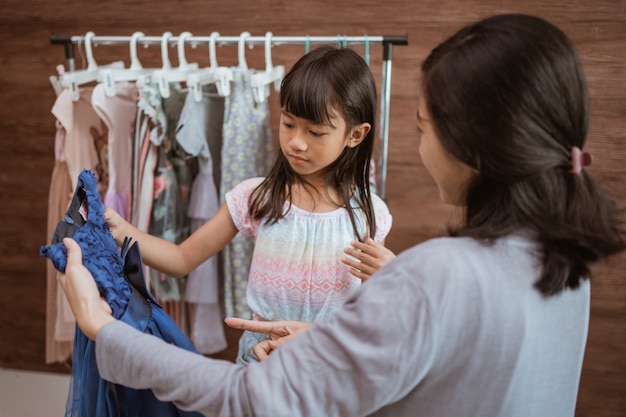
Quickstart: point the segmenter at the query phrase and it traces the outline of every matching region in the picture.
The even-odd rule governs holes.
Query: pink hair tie
[[[571,159],[570,164],[571,162],[571,168],[569,172],[575,174],[580,173],[583,167],[591,165],[592,161],[592,156],[587,152],[583,152],[578,146],[573,146],[570,151]]]

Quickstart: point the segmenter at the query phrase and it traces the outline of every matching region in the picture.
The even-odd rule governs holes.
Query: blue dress
[[[83,255],[83,264],[93,275],[101,296],[105,298],[111,307],[114,317],[125,322],[139,330],[190,351],[197,352],[193,344],[155,300],[146,287],[138,244],[131,244],[130,239],[125,240],[120,252],[104,218],[105,209],[97,189],[97,180],[92,171],[84,170],[79,175],[76,189],[64,220],[59,222],[52,237],[52,243],[41,247],[40,254],[50,259],[57,271],[65,272],[67,254],[62,239],[70,236],[80,245]],[[95,342],[91,340],[76,326],[72,360],[71,385],[66,406],[65,417],[148,417],[152,416],[175,417],[201,417],[200,413],[181,411],[173,403],[159,401],[150,390],[136,390],[103,380],[98,373],[95,354]],[[159,367],[159,358],[154,358],[155,366]]]

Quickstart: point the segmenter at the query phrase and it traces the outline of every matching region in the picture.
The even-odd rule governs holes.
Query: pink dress
[[[92,97],[92,104],[95,111],[103,121],[108,130],[107,142],[108,146],[108,187],[104,197],[105,206],[115,209],[124,219],[130,220],[130,207],[132,159],[132,138],[137,110],[137,89],[133,83],[116,83],[116,96],[108,97],[105,93],[104,84],[98,84],[94,89]]]
[[[91,98],[93,87],[82,87],[78,101],[72,100],[69,90],[63,90],[57,98],[51,110],[57,121],[57,132],[55,142],[55,166],[52,173],[49,193],[48,212],[48,232],[47,239],[50,239],[57,223],[64,217],[80,174],[83,169],[97,170],[101,163],[91,130],[102,133],[101,121],[91,105]],[[46,334],[46,363],[62,362],[68,359],[71,353],[75,329],[75,320],[63,292],[58,286],[56,278],[57,272],[49,262],[47,268]]]

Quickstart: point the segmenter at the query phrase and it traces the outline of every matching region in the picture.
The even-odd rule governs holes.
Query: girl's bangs
[[[285,111],[297,117],[313,121],[319,124],[332,124],[332,120],[330,112],[336,102],[332,90],[329,86],[328,80],[324,79],[311,69],[308,73],[300,74],[291,74],[294,76],[284,80],[285,82],[281,88],[281,108]]]

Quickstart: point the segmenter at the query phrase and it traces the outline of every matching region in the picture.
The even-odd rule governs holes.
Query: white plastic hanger
[[[145,35],[141,32],[136,32],[131,36],[130,45],[130,55],[131,63],[129,68],[104,68],[99,70],[97,80],[104,84],[105,94],[110,97],[114,97],[116,93],[115,82],[136,81],[143,77],[147,76],[153,71],[144,69],[138,58],[137,49],[137,40]]]
[[[284,66],[280,65],[274,67],[272,63],[271,49],[272,47],[272,32],[267,32],[265,36],[265,71],[256,73],[251,76],[251,86],[254,98],[257,103],[262,103],[269,97],[270,93],[269,84],[274,83],[275,91],[279,91],[280,87],[285,71]]]
[[[164,97],[163,93],[167,94],[167,97],[169,97],[169,85],[166,79],[166,71],[169,71],[171,68],[171,64],[169,58],[168,49],[169,43],[169,39],[173,36],[171,32],[163,32],[161,39],[161,53],[162,65],[161,69],[155,70],[152,74],[151,78],[151,82],[156,84],[158,86],[159,90]]]
[[[98,66],[93,56],[92,45],[92,40],[95,35],[94,32],[88,32],[85,36],[85,49],[87,61],[87,68],[83,70],[77,70],[64,73],[61,77],[61,86],[70,90],[72,101],[78,101],[80,97],[79,87],[84,84],[96,81],[98,76],[99,68],[119,68],[123,68],[123,61],[117,61],[102,67],[98,67]]]
[[[168,40],[172,35],[170,31],[163,34],[161,45],[162,59],[163,65],[161,69],[157,70],[152,73],[152,81],[157,83],[160,93],[163,98],[168,98],[170,95],[170,83],[175,83],[186,82],[190,72],[198,70],[198,63],[188,63],[185,54],[184,44],[186,39],[193,35],[189,32],[184,32],[179,35],[177,45],[179,66],[175,68],[171,67],[167,49],[168,45]]]
[[[61,77],[65,72],[65,70],[64,65],[60,64],[56,66],[57,74],[59,75],[53,75],[49,77],[49,79],[53,88],[55,92],[56,96],[59,96],[63,90],[63,86],[61,82]]]
[[[232,71],[226,67],[219,67],[217,63],[216,52],[216,38],[220,36],[219,32],[214,32],[210,35],[209,46],[209,51],[210,67],[199,70],[188,75],[187,84],[197,103],[202,100],[202,86],[214,83],[217,87],[217,91],[220,96],[225,97],[230,95],[230,83],[233,79]]]
[[[248,70],[248,68],[245,55],[245,44],[246,38],[250,37],[252,35],[248,32],[242,32],[240,35],[238,43],[238,67],[244,71]]]

